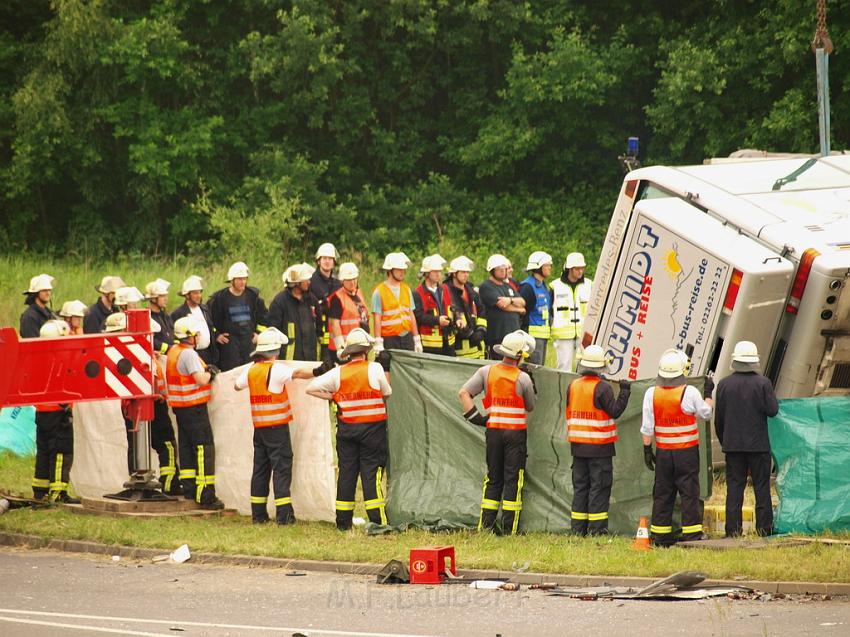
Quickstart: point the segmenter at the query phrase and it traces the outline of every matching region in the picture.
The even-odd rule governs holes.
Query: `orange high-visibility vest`
[[[410,306],[411,290],[403,281],[399,283],[399,298],[397,299],[386,283],[382,282],[376,288],[380,295],[382,308],[381,319],[381,337],[396,336],[412,331],[411,318],[412,307]]]
[[[341,334],[344,338],[354,329],[361,326],[362,321],[361,308],[365,306],[360,298],[360,292],[358,288],[356,295],[361,301],[361,305],[356,302],[345,288],[341,287],[330,296],[335,296],[340,300],[342,308],[342,314],[339,320]],[[336,352],[336,346],[332,338],[328,342],[329,349]],[[368,316],[367,314],[366,325],[366,329],[368,332]]]
[[[251,414],[254,427],[259,428],[277,426],[291,422],[293,418],[287,390],[285,386],[282,393],[278,394],[270,391],[268,385],[273,363],[271,360],[254,363],[248,372],[248,386],[250,393]]]
[[[699,434],[695,415],[683,412],[681,405],[686,386],[677,387],[655,387],[653,398],[653,409],[655,420],[655,430],[656,446],[661,449],[683,449],[699,445]]]
[[[356,360],[345,364],[340,369],[340,388],[332,395],[339,408],[338,419],[347,424],[380,422],[386,420],[386,408],[383,397],[380,391],[369,384],[368,369],[369,362],[365,360]]]
[[[518,367],[499,363],[490,366],[488,371],[486,391],[483,403],[489,414],[487,428],[525,430],[527,426],[527,419],[524,398],[516,393],[516,382],[521,370]]]
[[[207,403],[211,398],[211,384],[199,385],[192,375],[183,375],[178,372],[177,367],[178,358],[182,352],[193,347],[183,344],[178,344],[169,349],[167,356],[166,375],[168,398],[168,404],[173,408],[184,408]]]
[[[618,438],[615,421],[603,410],[596,407],[594,403],[594,396],[596,387],[601,380],[598,376],[588,375],[575,380],[571,384],[569,390],[568,404],[565,414],[569,442],[587,444],[607,444],[616,442]]]
[[[153,359],[154,367],[155,393],[162,396],[167,396],[167,385],[165,376],[165,372],[158,356],[154,355]]]

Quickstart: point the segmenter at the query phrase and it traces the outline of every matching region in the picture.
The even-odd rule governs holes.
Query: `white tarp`
[[[335,517],[335,472],[328,402],[306,395],[307,380],[293,380],[287,386],[294,416],[290,429],[294,458],[291,494],[296,518],[304,520],[334,521]],[[248,391],[235,392],[233,383],[245,366],[219,374],[213,384],[213,393],[209,408],[216,449],[216,493],[228,508],[234,508],[243,514],[250,514],[250,483],[253,459],[253,432]],[[71,479],[75,492],[82,497],[95,498],[122,490],[127,477],[126,436],[119,400],[81,403],[74,406],[74,437],[75,453]],[[293,367],[312,368],[318,363],[279,362]],[[156,454],[151,452],[152,466],[158,467]],[[270,515],[274,516],[273,505],[269,504]],[[271,489],[270,504],[274,497]]]

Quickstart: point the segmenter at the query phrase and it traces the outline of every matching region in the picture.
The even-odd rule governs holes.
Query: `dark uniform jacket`
[[[725,453],[736,452],[770,452],[770,444],[768,435],[767,418],[776,415],[780,409],[770,380],[755,372],[735,372],[719,382],[716,392],[715,425],[717,436]]]
[[[602,381],[597,384],[594,390],[594,406],[604,411],[613,419],[619,418],[626,409],[630,396],[631,386],[621,387],[615,401],[613,390],[603,377]],[[576,443],[571,442],[571,452],[573,456],[589,458],[609,457],[615,455],[615,443],[599,444]],[[569,385],[566,395],[569,401]]]
[[[20,334],[21,338],[37,338],[40,334],[40,329],[47,321],[55,318],[54,314],[49,308],[40,306],[34,300],[21,315],[20,320]]]
[[[85,334],[100,333],[103,329],[106,318],[117,310],[107,308],[100,297],[96,302],[89,306],[88,310],[83,320],[83,329]]]
[[[218,353],[215,328],[213,324],[209,307],[202,303],[199,306],[210,333],[210,344],[206,349],[200,350],[196,350],[205,363],[214,365],[218,365]],[[173,311],[170,316],[172,323],[172,339],[173,337],[173,323],[182,318],[191,314],[191,310],[185,302]]]
[[[159,332],[153,334],[154,348],[156,352],[163,354],[172,346],[174,342],[173,329],[174,321],[170,315],[164,311],[155,312],[151,309],[151,318],[159,324],[161,328]],[[211,333],[211,341],[212,339],[212,331]]]
[[[275,327],[289,337],[289,343],[281,353],[281,358],[296,360],[314,361],[318,359],[317,301],[310,292],[305,293],[300,300],[292,294],[291,288],[287,288],[276,295],[270,306],[266,323],[267,327]]]

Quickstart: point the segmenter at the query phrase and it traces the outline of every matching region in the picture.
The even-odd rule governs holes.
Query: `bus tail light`
[[[821,254],[813,248],[809,248],[804,251],[799,264],[791,290],[789,298],[785,309],[786,313],[797,314],[799,309],[800,304],[811,270],[815,258]]]

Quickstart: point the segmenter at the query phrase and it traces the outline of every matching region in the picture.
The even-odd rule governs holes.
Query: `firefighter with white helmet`
[[[139,304],[145,300],[144,296],[135,286],[124,286],[117,289],[114,295],[113,306],[116,311],[124,311],[128,309],[138,309]]]
[[[368,332],[369,328],[369,311],[365,302],[364,296],[358,285],[359,275],[359,268],[353,263],[347,262],[340,265],[338,274],[343,286],[333,292],[328,298],[328,326],[331,338],[329,348],[334,363],[340,363],[339,355],[345,346],[345,339],[352,330],[358,327]]]
[[[337,406],[337,420],[336,447],[339,467],[336,500],[336,525],[339,530],[349,530],[352,526],[357,481],[360,476],[365,509],[369,520],[376,524],[387,524],[382,478],[387,462],[387,415],[385,401],[392,391],[382,365],[366,360],[375,340],[366,331],[358,327],[348,333],[344,348],[338,356],[346,363],[334,368],[310,382],[307,393],[318,398],[335,402]]]
[[[479,294],[484,307],[484,313],[487,321],[486,344],[489,358],[497,360],[502,357],[495,351],[495,346],[499,344],[506,334],[520,329],[523,316],[526,312],[525,300],[521,297],[507,281],[507,270],[511,262],[502,254],[493,254],[488,258],[487,267],[489,278],[479,285]]]
[[[553,315],[550,335],[557,354],[557,369],[564,371],[573,371],[576,353],[580,348],[583,332],[583,324],[591,294],[592,280],[585,276],[586,264],[583,254],[576,252],[568,254],[560,277],[550,283],[553,293]]]
[[[697,419],[708,420],[712,415],[712,401],[713,381],[707,377],[702,397],[697,387],[687,384],[686,376],[690,369],[690,361],[685,353],[676,349],[668,349],[661,355],[655,387],[649,387],[643,397],[641,433],[643,437],[645,462],[648,469],[655,472],[655,482],[653,490],[653,506],[650,531],[654,544],[669,545],[676,542],[672,524],[672,515],[677,493],[681,499],[682,521],[681,540],[703,539],[702,514],[699,497],[699,430]],[[656,445],[656,453],[652,451],[653,437]]]
[[[374,326],[376,361],[377,359],[387,372],[390,364],[387,349],[398,349],[422,352],[422,344],[414,314],[415,303],[411,289],[404,281],[410,260],[402,251],[386,254],[382,268],[386,274],[386,279],[376,287],[372,295],[371,304]]]
[[[119,310],[113,306],[113,302],[116,294],[119,289],[125,287],[125,282],[118,276],[112,275],[108,275],[103,277],[100,284],[94,287],[100,295],[99,299],[89,307],[83,323],[84,333],[88,334],[101,332],[107,316]]]
[[[523,326],[536,340],[536,348],[529,362],[541,365],[545,364],[546,352],[550,334],[550,325],[552,317],[552,294],[545,281],[551,274],[553,261],[551,255],[543,251],[535,251],[529,256],[526,268],[528,274],[527,278],[520,283],[519,293],[525,301],[527,312],[523,319]]]
[[[447,263],[438,253],[424,258],[420,269],[422,282],[413,292],[415,308],[414,313],[424,352],[433,354],[455,356],[455,335],[453,323],[454,315],[450,293],[446,287],[442,285],[442,275]]]
[[[520,369],[519,365],[533,350],[533,338],[519,329],[504,336],[501,342],[494,347],[494,353],[502,357],[502,361],[480,367],[458,392],[464,418],[473,425],[485,427],[487,474],[484,481],[479,530],[494,530],[500,506],[502,510],[501,524],[504,535],[517,533],[522,504],[522,494],[527,447],[527,415],[535,409],[536,394],[532,380],[528,373]],[[480,393],[484,394],[483,404],[485,415],[479,411],[473,400]]]
[[[333,361],[334,356],[330,353],[329,346],[331,336],[328,323],[328,315],[330,296],[340,288],[342,284],[340,278],[334,276],[334,269],[339,262],[339,254],[333,243],[323,243],[317,250],[315,256],[316,268],[311,277],[310,284],[310,291],[316,300],[318,336],[321,344],[320,360],[329,362]]]
[[[173,322],[186,316],[192,316],[196,321],[200,330],[197,337],[196,350],[205,363],[214,365],[218,363],[218,353],[212,316],[208,305],[203,302],[204,283],[201,277],[194,275],[189,275],[182,284],[178,295],[184,298],[184,303],[171,313],[171,318]]]
[[[161,328],[159,332],[154,334],[154,350],[164,355],[173,343],[173,320],[167,310],[168,296],[171,283],[163,279],[158,278],[145,286],[145,297],[149,302],[149,308],[152,320],[158,323]]]
[[[68,489],[74,454],[71,406],[66,404],[38,404],[36,408],[35,422],[36,426],[36,451],[32,484],[34,500],[79,504],[79,500],[69,496]],[[39,338],[60,338],[66,336],[71,332],[65,320],[51,319],[42,324],[39,331]]]
[[[56,280],[48,274],[41,274],[31,278],[28,288],[24,291],[26,310],[20,315],[20,326],[19,333],[22,338],[39,338],[39,329],[48,321],[54,319],[55,315],[51,308],[52,290]]]
[[[613,476],[613,458],[618,437],[615,420],[625,411],[630,397],[630,383],[626,380],[619,381],[619,391],[616,401],[611,386],[602,375],[608,369],[609,359],[600,345],[592,344],[581,353],[578,365],[579,378],[572,381],[568,387],[565,414],[567,437],[571,447],[573,496],[571,511],[571,531],[577,535],[599,535],[608,533],[608,515]]]
[[[198,503],[202,508],[215,510],[223,508],[223,504],[215,495],[215,447],[208,409],[212,391],[211,383],[221,370],[214,366],[205,364],[194,349],[200,329],[198,322],[192,316],[186,316],[175,321],[174,328],[175,345],[168,350],[166,369],[168,401],[177,421],[178,430],[180,471],[179,475],[184,497]]]
[[[268,509],[269,481],[273,480],[276,521],[280,526],[296,522],[291,497],[291,484],[293,457],[289,426],[294,417],[287,388],[289,381],[294,378],[312,379],[317,371],[298,369],[275,363],[288,341],[287,336],[274,327],[270,327],[258,335],[255,349],[251,354],[254,363],[235,380],[234,389],[238,391],[248,389],[250,394],[251,416],[254,430],[253,439],[254,456],[250,492],[250,499],[253,524],[261,524],[269,521]]]
[[[484,342],[486,334],[486,319],[483,315],[483,307],[478,293],[470,282],[470,275],[476,266],[467,256],[458,256],[449,263],[448,272],[443,286],[444,290],[450,297],[454,315],[455,343],[455,355],[459,357],[479,359],[484,357]]]
[[[770,487],[772,460],[767,418],[778,415],[779,407],[771,381],[760,373],[760,359],[757,346],[752,341],[741,341],[735,344],[731,365],[733,373],[719,381],[716,394],[715,429],[725,455],[727,492],[725,508],[725,534],[730,537],[741,536],[743,527],[742,508],[748,474],[752,479],[752,485],[755,497],[755,528],[758,535],[771,535],[773,531],[773,514]]]
[[[208,300],[218,349],[219,365],[224,372],[249,362],[257,332],[264,330],[267,309],[258,289],[247,285],[250,272],[248,267],[243,261],[237,261],[229,267],[226,279],[230,285],[215,292]]]
[[[315,361],[319,359],[320,327],[318,304],[310,289],[314,268],[306,263],[291,265],[284,273],[282,277],[285,287],[271,302],[266,322],[267,327],[275,327],[287,336],[288,342],[281,355],[281,359],[292,360]]]
[[[83,328],[83,320],[86,314],[87,308],[85,304],[79,300],[74,300],[64,302],[58,315],[65,320],[69,327],[71,335],[81,335],[84,333]]]

